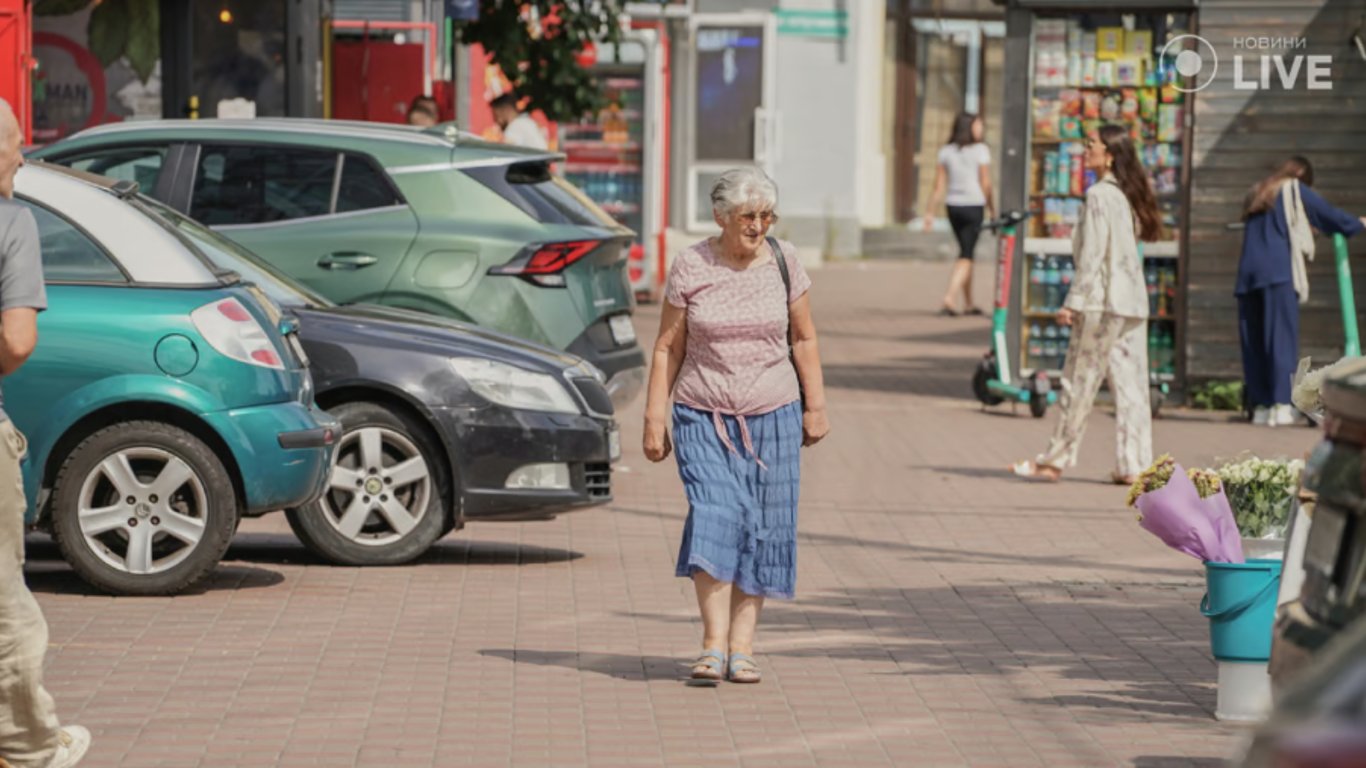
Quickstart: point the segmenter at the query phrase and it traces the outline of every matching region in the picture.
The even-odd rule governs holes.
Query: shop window
[[[38,226],[45,281],[51,282],[77,282],[126,283],[126,277],[100,246],[64,218],[42,206],[23,199],[19,199],[33,214]]]
[[[231,5],[205,2],[193,3],[193,71],[194,93],[200,96],[200,117],[229,116],[219,114],[220,104],[234,104],[233,116],[285,116],[286,70],[286,4],[277,0],[235,0]]]
[[[211,226],[260,224],[327,215],[331,210],[331,199],[338,156],[335,152],[299,150],[293,147],[220,147],[206,146],[201,153],[191,203],[191,217]]]

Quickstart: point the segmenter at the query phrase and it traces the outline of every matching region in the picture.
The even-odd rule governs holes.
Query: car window
[[[67,220],[49,209],[26,199],[15,198],[33,213],[39,231],[41,255],[45,280],[49,282],[84,282],[127,283],[127,278],[101,247]]]
[[[367,159],[353,155],[347,155],[344,161],[336,205],[336,212],[340,213],[386,207],[402,204],[402,200],[398,196],[384,174]]]
[[[157,217],[202,255],[217,269],[236,273],[245,282],[255,284],[280,306],[326,307],[334,305],[330,301],[282,273],[242,246],[164,205],[144,197],[138,201],[148,213]]]
[[[241,147],[205,146],[200,155],[191,202],[191,217],[209,225],[257,224],[326,215],[331,211],[331,198],[338,156],[335,152],[302,150],[291,147]]]
[[[150,194],[154,192],[168,151],[167,147],[144,147],[109,148],[85,154],[68,156],[56,159],[55,162],[75,169],[116,179],[136,182],[144,193]]]
[[[530,161],[510,164],[468,168],[465,172],[536,220],[543,223],[614,227],[618,224],[590,198],[572,184],[550,173],[548,162],[543,161]]]

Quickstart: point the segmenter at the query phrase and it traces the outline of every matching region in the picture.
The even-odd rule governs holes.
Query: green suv
[[[631,320],[633,301],[627,274],[627,253],[633,236],[569,183],[551,173],[561,155],[484,142],[450,128],[424,129],[366,123],[295,119],[141,121],[97,127],[36,151],[30,156],[137,184],[148,194],[229,236],[335,302],[379,304],[428,312],[468,321],[569,351],[590,361],[605,373],[614,404],[625,405],[643,389],[646,368]]]

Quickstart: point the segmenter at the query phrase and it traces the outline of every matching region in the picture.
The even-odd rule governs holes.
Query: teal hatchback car
[[[215,269],[192,243],[136,196],[137,186],[53,167],[30,165],[18,173],[14,203],[30,208],[39,226],[49,309],[38,316],[39,343],[26,365],[3,382],[5,410],[29,442],[23,469],[30,524],[51,531],[64,556],[81,577],[102,590],[123,594],[166,594],[183,590],[208,574],[223,555],[241,517],[309,504],[321,495],[329,475],[333,440],[340,424],[313,405],[311,376],[291,324],[268,298],[230,272]]]
[[[644,357],[632,325],[633,295],[628,282],[627,255],[633,236],[572,185],[551,172],[562,155],[485,142],[454,130],[302,119],[136,121],[97,127],[33,152],[32,157],[139,183],[147,194],[237,241],[320,294],[339,304],[368,303],[421,311],[471,322],[573,353],[603,370],[614,405],[623,406],[644,388]]]

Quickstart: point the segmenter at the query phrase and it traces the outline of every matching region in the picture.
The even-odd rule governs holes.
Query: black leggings
[[[959,258],[972,260],[978,238],[981,232],[984,218],[984,206],[977,206],[947,206],[948,218],[952,229],[959,244],[960,250]]]

